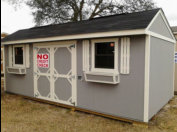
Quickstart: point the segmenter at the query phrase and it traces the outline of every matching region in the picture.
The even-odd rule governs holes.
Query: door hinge
[[[75,48],[75,44],[72,45],[68,48],[72,49],[70,48]]]
[[[75,101],[71,101],[73,100],[71,98],[70,103],[73,104],[75,107]]]

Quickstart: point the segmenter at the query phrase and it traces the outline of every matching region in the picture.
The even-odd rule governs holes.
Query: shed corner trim
[[[144,122],[148,122],[149,120],[149,83],[150,67],[150,35],[146,35],[145,46],[145,70],[144,85],[144,120],[143,118]]]

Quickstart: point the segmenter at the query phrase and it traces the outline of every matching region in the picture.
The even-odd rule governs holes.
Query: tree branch
[[[82,11],[85,1],[86,0],[82,0],[80,3],[80,10],[79,11],[80,21],[82,21]]]
[[[100,1],[96,4],[94,9],[92,13],[89,18],[90,19],[94,17],[95,15],[95,13],[103,1],[104,0],[98,0]]]

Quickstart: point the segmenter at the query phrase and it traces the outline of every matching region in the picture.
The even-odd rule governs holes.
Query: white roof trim
[[[167,19],[163,11],[160,10],[161,12],[162,17],[164,20],[167,27],[170,32],[170,33],[172,36],[174,40],[176,40],[174,35],[169,24]]]
[[[155,16],[153,18],[147,27],[146,30],[149,31],[149,29],[152,25],[153,23],[156,19],[160,13],[160,9]]]
[[[152,25],[153,23],[159,15],[161,15],[163,20],[164,20],[165,23],[170,33],[173,38],[173,40],[175,40],[176,42],[176,40],[172,31],[166,17],[162,10],[159,10],[158,12],[154,17],[150,23],[145,30],[147,31],[145,32],[149,32],[150,30],[149,29]]]
[[[169,42],[176,43],[176,40],[174,40],[170,38],[164,36],[160,34],[150,31],[146,31],[146,35],[147,34],[154,37],[161,39],[162,39]]]
[[[108,32],[92,33],[86,34],[70,35],[62,36],[54,37],[40,38],[32,39],[28,39],[22,40],[12,41],[2,42],[3,45],[17,44],[30,43],[39,42],[54,41],[68,40],[81,39],[96,38],[111,37],[118,36],[133,35],[138,35],[145,34],[145,30],[143,29],[139,29],[135,30],[130,30],[116,31]]]

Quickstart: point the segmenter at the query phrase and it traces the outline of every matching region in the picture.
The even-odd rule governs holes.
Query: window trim
[[[91,63],[92,61],[91,67],[91,71],[94,72],[101,72],[112,73],[116,73],[117,75],[118,71],[118,40],[120,39],[116,38],[110,38],[106,39],[95,39],[91,40],[91,56],[92,60]],[[95,43],[101,43],[104,42],[113,42],[115,43],[114,50],[115,51],[114,54],[114,69],[100,68],[95,68]]]
[[[13,59],[13,66],[11,67],[17,67],[24,68],[25,66],[25,45],[13,45],[13,57],[12,55]],[[15,64],[15,48],[17,47],[22,47],[23,49],[23,64]]]
[[[121,50],[120,48],[120,64],[121,62],[120,69],[120,73],[123,74],[129,74],[130,72],[130,37],[122,37],[121,39],[120,46]]]

